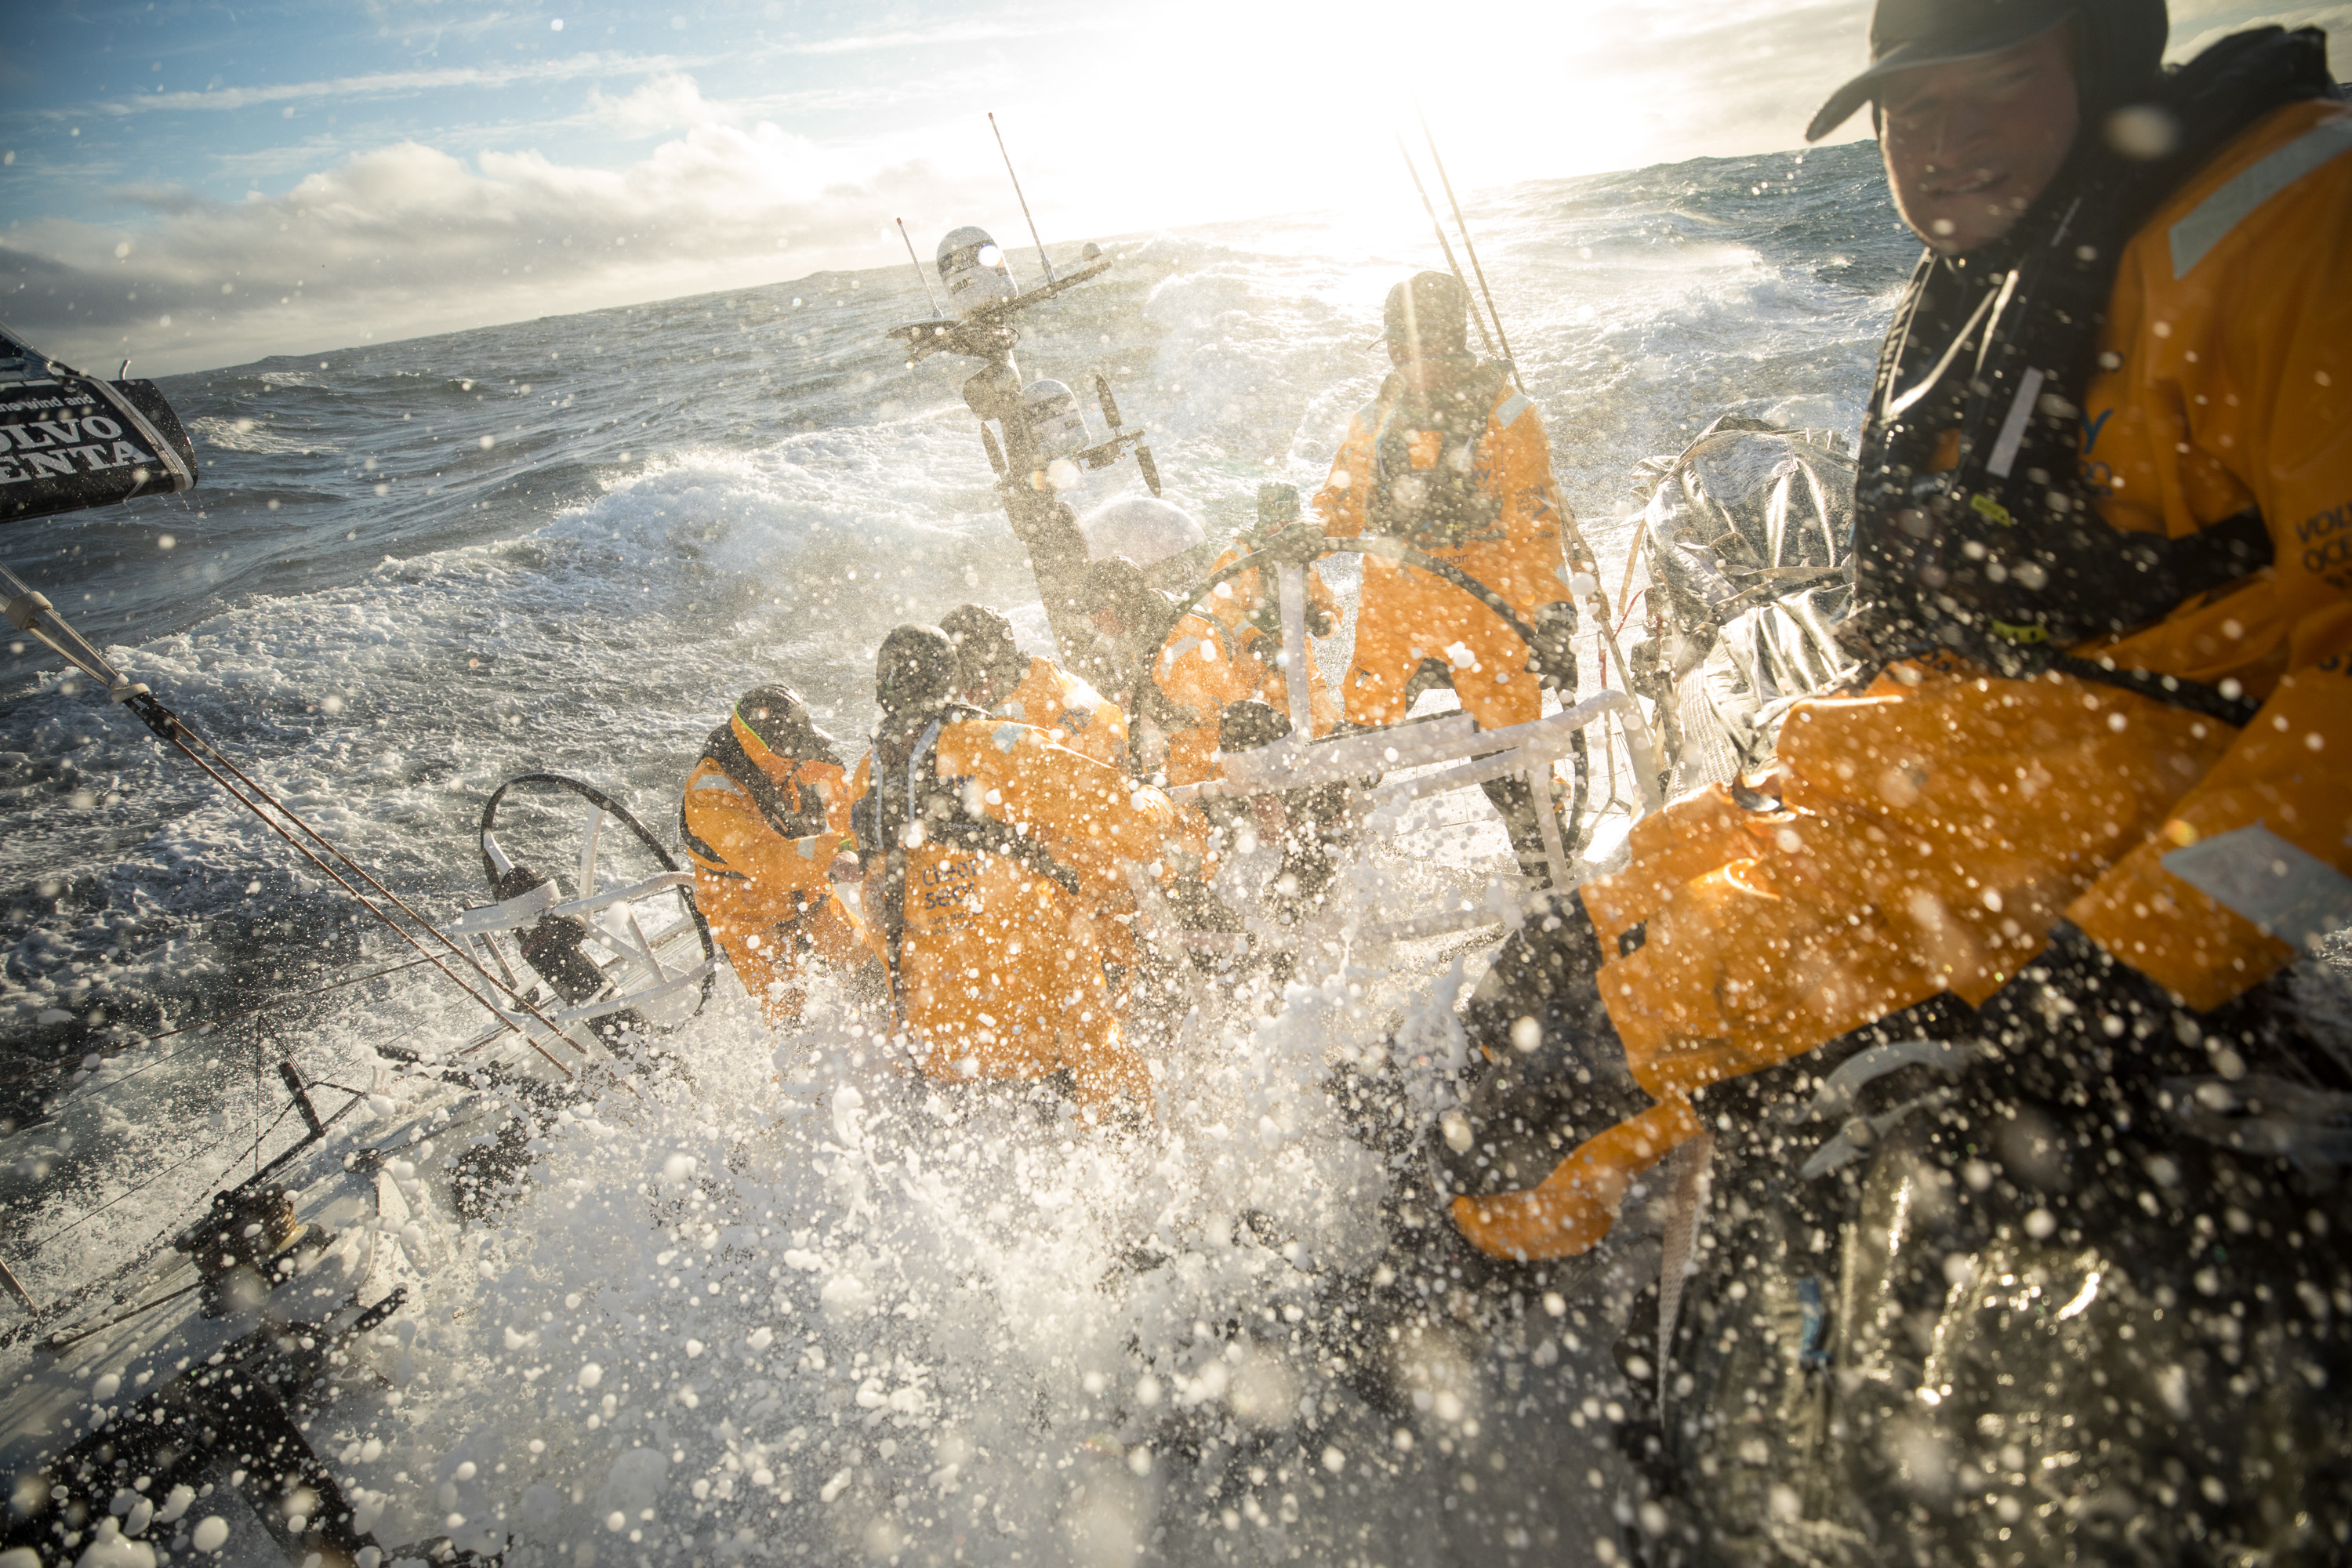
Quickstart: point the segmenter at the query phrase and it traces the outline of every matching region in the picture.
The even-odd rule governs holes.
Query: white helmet
[[[940,241],[937,255],[938,270],[944,283],[950,305],[959,316],[969,316],[984,306],[1013,299],[1017,295],[1001,250],[987,231],[973,226],[954,229]]]
[[[1045,379],[1031,383],[1022,393],[1031,430],[1043,459],[1071,458],[1088,444],[1088,433],[1077,399],[1066,384],[1056,380]]]
[[[1202,544],[1206,537],[1200,522],[1181,508],[1160,499],[1136,494],[1114,499],[1079,521],[1078,527],[1087,543],[1090,558],[1097,563],[1119,555],[1147,569]]]

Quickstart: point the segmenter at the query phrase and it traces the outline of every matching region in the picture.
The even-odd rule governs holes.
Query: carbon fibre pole
[[[1416,103],[1416,112],[1428,144],[1433,162],[1446,195],[1489,315],[1493,318],[1494,331],[1504,359],[1512,368],[1513,378],[1522,393],[1526,391],[1490,289],[1475,249],[1475,244],[1425,116]]]
[[[1433,226],[1450,271],[1463,290],[1466,304],[1469,293],[1469,283],[1459,264],[1400,131],[1397,135],[1397,144],[1416,190]],[[1467,312],[1478,328],[1482,339],[1490,353],[1498,352],[1495,338],[1489,331],[1485,318],[1474,308]]]
[[[1037,248],[1047,282],[1051,284],[1056,280],[1040,236],[1023,193],[999,127],[992,111],[988,115],[989,121],[994,133],[1021,206]]]
[[[925,271],[914,248],[902,218],[896,218],[895,222],[908,250],[911,263],[916,267],[919,278],[936,319],[944,319],[941,312],[929,276]]]

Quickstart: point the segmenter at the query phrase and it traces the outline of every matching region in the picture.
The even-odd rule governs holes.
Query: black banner
[[[138,496],[185,490],[195,482],[196,468],[192,442],[160,391],[150,380],[103,382],[59,364],[8,336],[0,333],[0,524],[110,504]]]

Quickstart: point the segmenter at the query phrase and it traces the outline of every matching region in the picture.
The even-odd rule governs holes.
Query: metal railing
[[[1314,739],[1309,700],[1311,668],[1307,641],[1306,551],[1276,547],[1235,562],[1195,593],[1196,604],[1216,585],[1259,563],[1274,569],[1284,642],[1279,656],[1292,732],[1261,748],[1217,755],[1222,775],[1168,791],[1180,804],[1206,799],[1238,800],[1383,777],[1368,791],[1364,805],[1371,812],[1519,773],[1532,790],[1551,885],[1563,892],[1591,874],[1590,863],[1571,857],[1549,799],[1553,769],[1591,725],[1614,720],[1626,742],[1641,796],[1640,816],[1663,808],[1661,762],[1643,714],[1633,696],[1608,689],[1555,713],[1498,731],[1481,731],[1467,712]],[[1440,934],[1501,921],[1501,914],[1479,907],[1424,915],[1373,929],[1371,935],[1390,940]],[[1461,578],[1459,572],[1387,541],[1324,541],[1317,554],[1352,549]],[[1534,647],[1524,621],[1482,585],[1462,579],[1463,585]],[[1198,932],[1178,938],[1188,947],[1215,949],[1234,945],[1232,933]],[[1149,682],[1160,651],[1155,647],[1139,678]],[[1412,770],[1407,778],[1384,776]]]

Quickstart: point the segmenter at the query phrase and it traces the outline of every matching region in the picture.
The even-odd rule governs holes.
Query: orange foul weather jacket
[[[1051,740],[1047,730],[955,708],[925,732],[897,765],[887,763],[882,746],[859,767],[856,810],[866,871],[863,900],[889,946],[902,1022],[915,1035],[919,1070],[939,1079],[1034,1079],[1069,1069],[1080,1105],[1096,1111],[1121,1100],[1150,1108],[1149,1067],[1126,1041],[1105,963],[1130,951],[1135,894],[1129,869],[1164,874],[1191,829],[1164,794]]]
[[[1287,715],[1287,677],[1279,663],[1279,645],[1236,612],[1233,625],[1220,613],[1187,615],[1161,646],[1154,669],[1160,690],[1193,720],[1167,735],[1164,772],[1172,786],[1196,783],[1217,774],[1221,714],[1233,702],[1255,699]],[[1313,654],[1313,638],[1308,639],[1309,707],[1315,734],[1329,734],[1339,717]]]
[[[1782,731],[1773,784],[1783,809],[1750,813],[1720,786],[1701,791],[1635,826],[1629,868],[1582,892],[1606,953],[1640,921],[1645,940],[1601,969],[1601,990],[1635,1078],[1660,1103],[1578,1148],[1536,1191],[1454,1204],[1457,1224],[1496,1256],[1555,1257],[1582,1251],[1606,1233],[1629,1181],[1700,1128],[1688,1097],[1709,1082],[1764,1069],[1943,991],[1980,1005],[2036,955],[2061,918],[2200,1011],[2219,1006],[2284,966],[2295,950],[2167,869],[2167,854],[2255,824],[2337,873],[2352,873],[2352,110],[2314,101],[2273,110],[2184,184],[2137,233],[2124,254],[2084,412],[2082,458],[2113,527],[2184,537],[2254,507],[2268,528],[2275,564],[2246,580],[2187,600],[2156,623],[2071,651],[2243,694],[2261,705],[2242,729],[2108,685],[2061,677],[1995,679],[1958,662],[1896,666],[1860,696],[1800,703]]]
[[[850,843],[849,794],[842,769],[835,763],[782,757],[769,750],[733,719],[713,733],[687,782],[681,804],[681,837],[696,873],[696,900],[748,992],[757,998],[772,1028],[797,1020],[804,996],[804,965],[812,959],[850,968],[876,955],[858,916],[835,895],[826,876],[836,853]]]
[[[1050,659],[1034,656],[1025,674],[1009,695],[990,710],[995,716],[1045,730],[1050,740],[1102,763],[1123,771],[1129,766],[1127,718],[1118,707],[1084,680],[1059,668]]]
[[[1560,539],[1564,507],[1553,480],[1548,438],[1533,404],[1491,364],[1433,359],[1402,367],[1390,374],[1373,403],[1355,415],[1325,485],[1311,501],[1326,532],[1339,538],[1391,532],[1412,548],[1454,566],[1496,594],[1530,623],[1540,605],[1570,598]],[[1352,663],[1342,685],[1345,717],[1358,725],[1386,725],[1406,717],[1405,689],[1425,658],[1446,665],[1464,709],[1488,731],[1534,720],[1541,712],[1541,689],[1522,640],[1482,602],[1425,572],[1384,560],[1366,558]],[[1463,391],[1489,408],[1484,428],[1464,439],[1414,427],[1423,391]],[[1467,489],[1466,501],[1447,509],[1449,526],[1414,532],[1410,521],[1418,491],[1435,497],[1449,485]]]
[[[1280,712],[1287,713],[1287,686],[1280,661],[1281,639],[1278,602],[1274,584],[1253,568],[1213,590],[1205,607],[1238,643],[1239,651],[1255,660],[1262,672],[1258,697]],[[1340,620],[1339,602],[1311,564],[1305,572],[1309,631],[1307,638],[1310,713],[1315,735],[1328,735],[1339,721],[1340,711],[1331,697],[1315,652],[1318,638],[1313,629],[1317,623],[1336,631]],[[1208,574],[1212,577],[1252,553],[1255,547],[1245,539],[1226,549],[1213,564]]]

